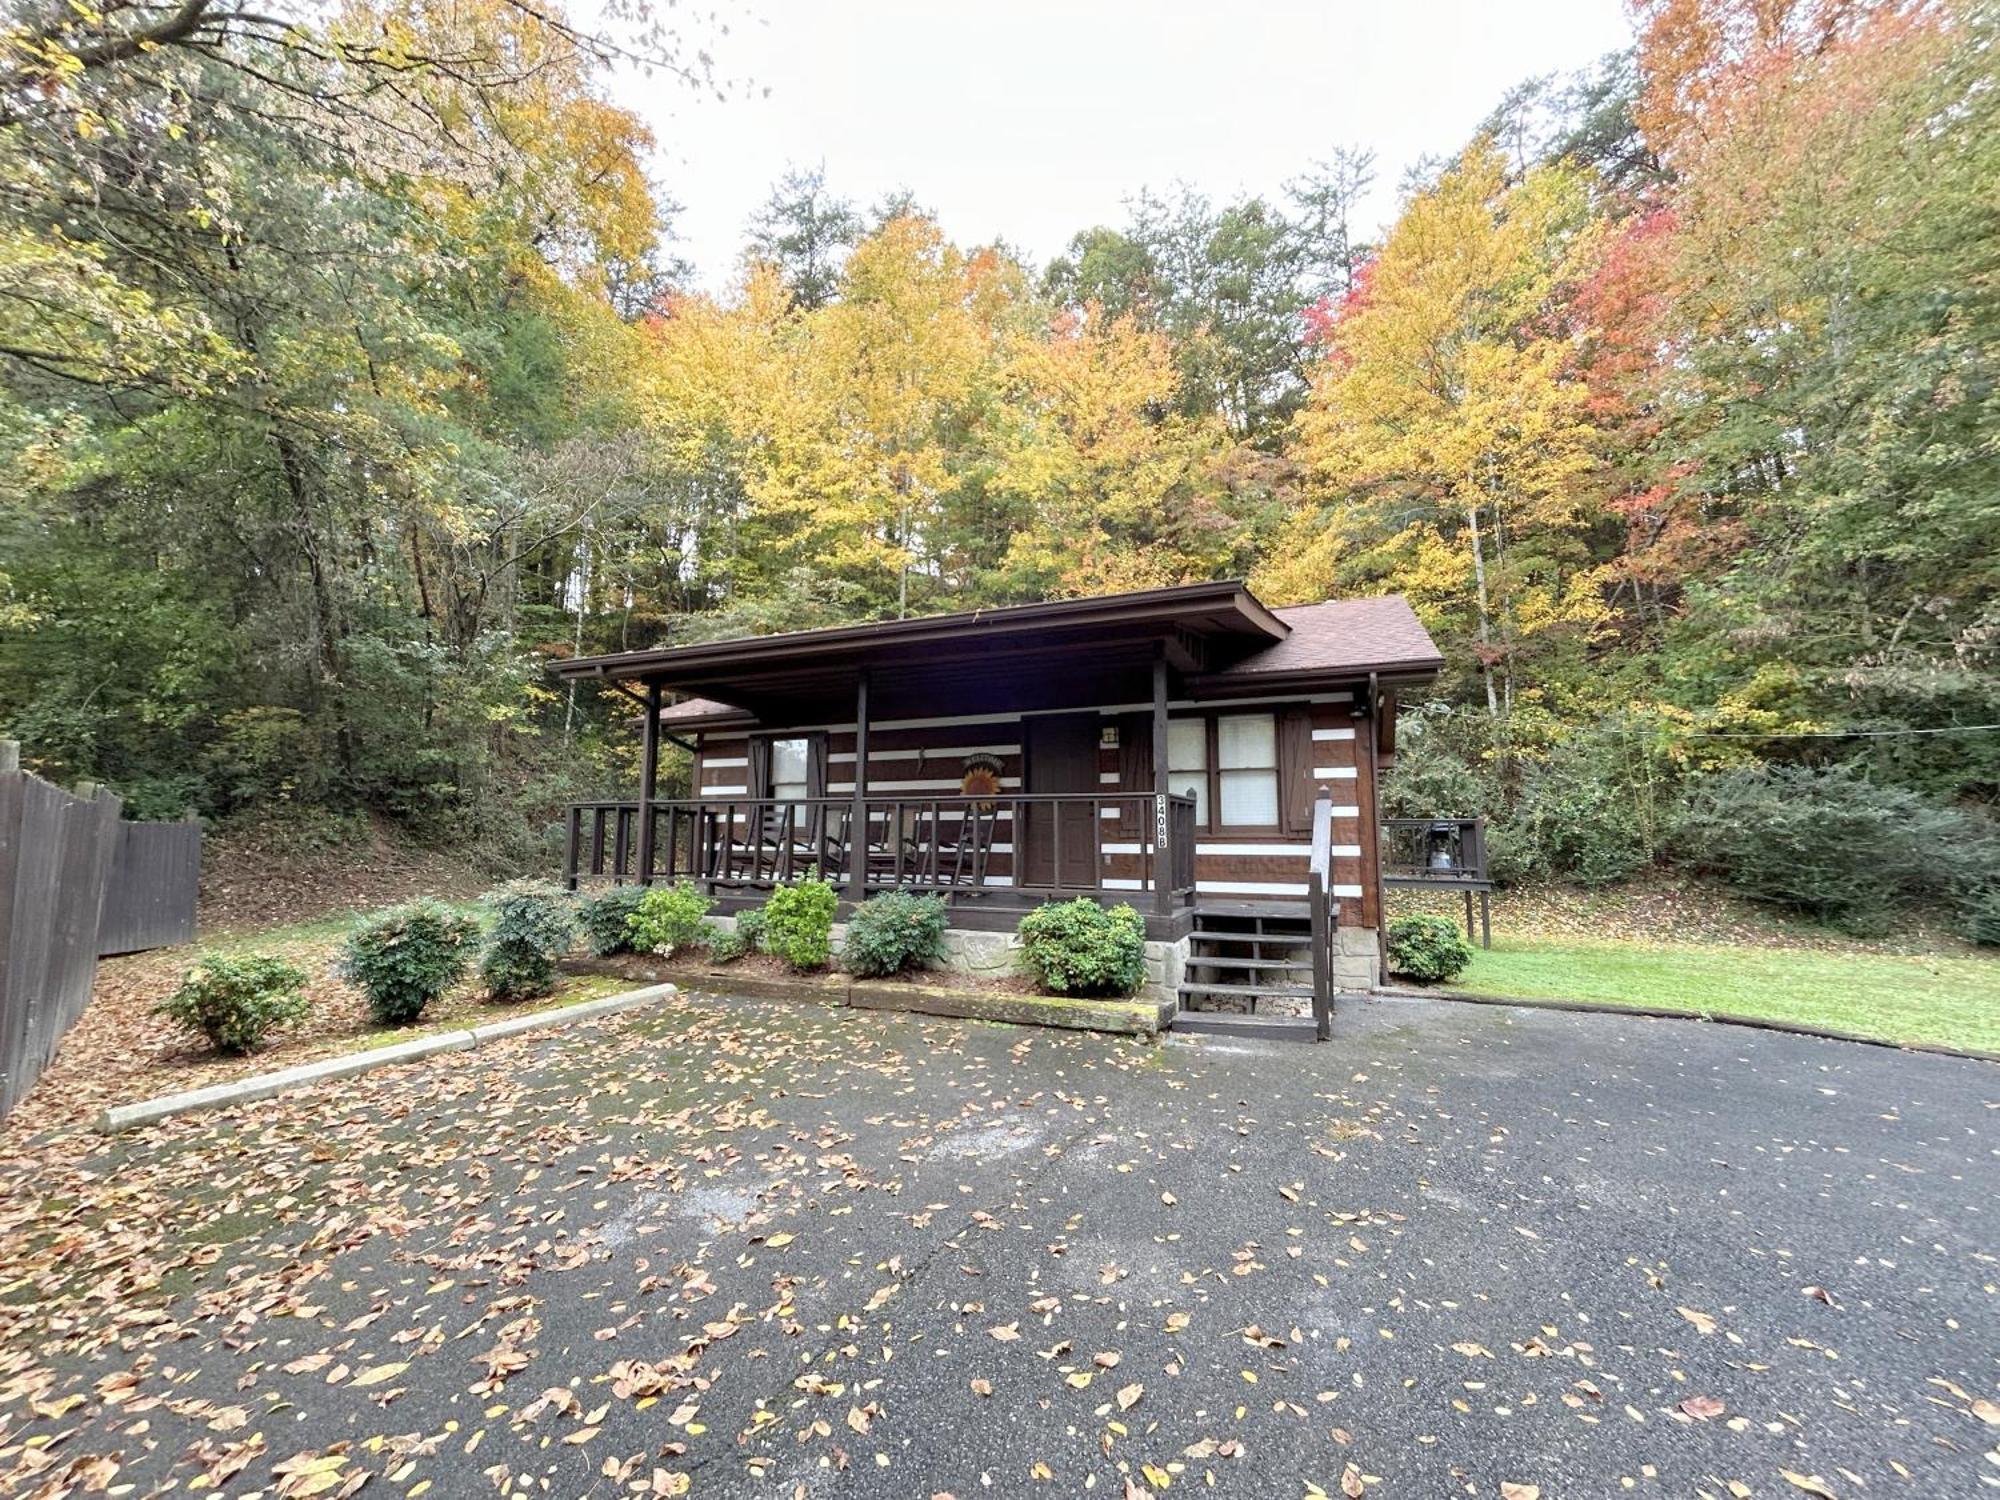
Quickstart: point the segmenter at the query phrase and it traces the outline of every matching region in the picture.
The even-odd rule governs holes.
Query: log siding
[[[1309,712],[1311,794],[1326,786],[1332,793],[1335,840],[1332,886],[1345,923],[1373,928],[1379,920],[1365,851],[1373,837],[1374,794],[1351,691],[1239,699],[1170,701],[1171,718],[1303,707]],[[870,724],[866,789],[870,795],[957,796],[965,758],[978,754],[997,761],[1002,791],[1021,791],[1025,784],[1022,715],[974,715],[881,721]],[[1222,829],[1203,830],[1195,839],[1197,891],[1222,898],[1303,899],[1307,890],[1309,842],[1295,832]],[[697,735],[692,784],[697,798],[751,797],[749,736],[739,729]],[[1152,710],[1149,703],[1118,703],[1096,709],[1106,728],[1118,729],[1119,744],[1098,744],[1097,782],[1105,793],[1153,791],[1150,762],[1127,754],[1122,738]],[[824,733],[827,738],[827,796],[852,792],[856,726],[850,723],[773,726],[757,734]],[[1137,890],[1142,886],[1139,830],[1107,827],[1099,884],[1106,890]],[[988,875],[993,884],[1012,884],[1014,847],[1004,807]],[[1106,820],[1120,818],[1119,810],[1106,808]]]

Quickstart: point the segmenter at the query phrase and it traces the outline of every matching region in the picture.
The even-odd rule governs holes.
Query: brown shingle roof
[[[1207,675],[1209,681],[1286,676],[1348,676],[1375,671],[1427,672],[1442,667],[1442,656],[1404,597],[1389,595],[1274,608],[1271,612],[1289,629],[1285,638],[1260,648],[1231,665]],[[731,726],[753,722],[751,713],[707,698],[693,697],[663,708],[660,718],[668,730]]]
[[[1405,599],[1398,594],[1274,608],[1273,612],[1292,628],[1289,636],[1214,674],[1219,678],[1307,672],[1347,672],[1395,669],[1422,670],[1442,667],[1442,656]]]

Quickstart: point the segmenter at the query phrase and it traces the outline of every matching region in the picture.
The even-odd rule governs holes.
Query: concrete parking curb
[[[1394,1000],[1419,1000],[1582,1013],[1604,1013],[1651,1019],[1706,1022],[1820,1039],[1856,1043],[1893,1050],[1931,1054],[1988,1062],[2000,1062],[2000,1052],[1952,1047],[1946,1044],[1896,1040],[1810,1024],[1720,1011],[1679,1009],[1624,1002],[1600,1002],[1551,997],[1527,997],[1382,986],[1371,993],[1376,997]]]
[[[440,1053],[466,1050],[542,1028],[565,1026],[630,1009],[678,992],[678,986],[670,983],[654,985],[593,1001],[558,1007],[473,1027],[416,1038],[406,1042],[325,1059],[247,1078],[105,1109],[95,1124],[98,1133],[111,1134],[189,1112],[251,1102],[311,1084],[355,1075],[378,1068],[420,1060]]]

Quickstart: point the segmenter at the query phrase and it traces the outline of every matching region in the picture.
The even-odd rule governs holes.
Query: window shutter
[[[1119,752],[1120,792],[1153,792],[1153,759],[1150,715],[1135,715],[1122,716],[1118,721],[1120,736]],[[1150,810],[1134,802],[1120,806],[1119,835],[1122,841],[1138,841],[1144,838],[1152,822]]]
[[[1310,708],[1293,705],[1280,710],[1277,721],[1278,765],[1282,827],[1288,833],[1310,833],[1316,787],[1313,777],[1313,749]]]

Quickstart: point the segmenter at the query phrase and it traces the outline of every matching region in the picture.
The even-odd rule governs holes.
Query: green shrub
[[[762,949],[784,960],[794,971],[805,972],[824,968],[831,958],[831,928],[838,901],[835,887],[813,870],[793,885],[775,888],[763,907]]]
[[[576,904],[568,891],[547,881],[516,880],[496,888],[481,899],[494,916],[479,970],[492,999],[513,1000],[540,997],[553,991],[558,977],[557,960],[568,952],[575,939],[577,924]]]
[[[186,971],[177,990],[153,1008],[186,1029],[203,1035],[218,1052],[233,1054],[251,1053],[272,1029],[302,1020],[311,1007],[302,991],[307,975],[297,967],[271,956],[253,954],[235,957],[212,955]]]
[[[1144,980],[1144,921],[1128,903],[1107,909],[1087,897],[1043,905],[1023,918],[1016,929],[1023,947],[1023,965],[1048,993],[1122,998],[1136,992]]]
[[[1932,806],[1905,789],[1873,784],[1852,770],[1784,767],[1729,771],[1699,781],[1676,840],[1683,858],[1696,869],[1719,877],[1745,898],[1802,912],[1863,936],[1878,934],[1888,926],[1890,911],[1922,896],[1978,885],[1970,863],[1992,844],[1983,827],[1965,814]]]
[[[638,952],[662,955],[709,942],[713,930],[704,919],[716,901],[700,891],[692,881],[684,879],[674,886],[655,886],[647,890],[632,914],[628,930],[631,947]]]
[[[2000,946],[2000,881],[1968,889],[1959,896],[1957,906],[1958,930],[1969,942],[1984,946]]]
[[[1411,915],[1391,921],[1387,931],[1387,966],[1392,973],[1424,983],[1446,982],[1457,978],[1471,962],[1475,952],[1451,919],[1435,915]]]
[[[608,957],[632,950],[632,938],[629,929],[630,919],[649,891],[645,886],[629,885],[613,885],[593,898],[583,902],[579,910],[579,920],[588,950],[594,957]]]
[[[1658,799],[1638,796],[1618,763],[1599,758],[1600,746],[1587,745],[1556,750],[1546,761],[1524,767],[1512,804],[1489,824],[1489,856],[1493,877],[1503,882],[1559,878],[1585,885],[1603,885],[1625,880],[1654,861],[1664,840],[1658,823],[1645,815]]]
[[[891,976],[908,970],[935,967],[945,960],[944,934],[947,918],[946,904],[939,896],[897,891],[876,896],[857,907],[848,922],[842,952],[843,965],[852,973],[864,976]]]
[[[765,916],[762,908],[751,908],[736,915],[733,930],[716,930],[709,940],[711,958],[719,962],[732,962],[748,954],[762,949],[765,926]]]
[[[435,901],[421,900],[380,914],[361,923],[349,937],[339,963],[340,973],[363,991],[375,1019],[388,1025],[412,1022],[465,973],[478,932],[476,921]]]

